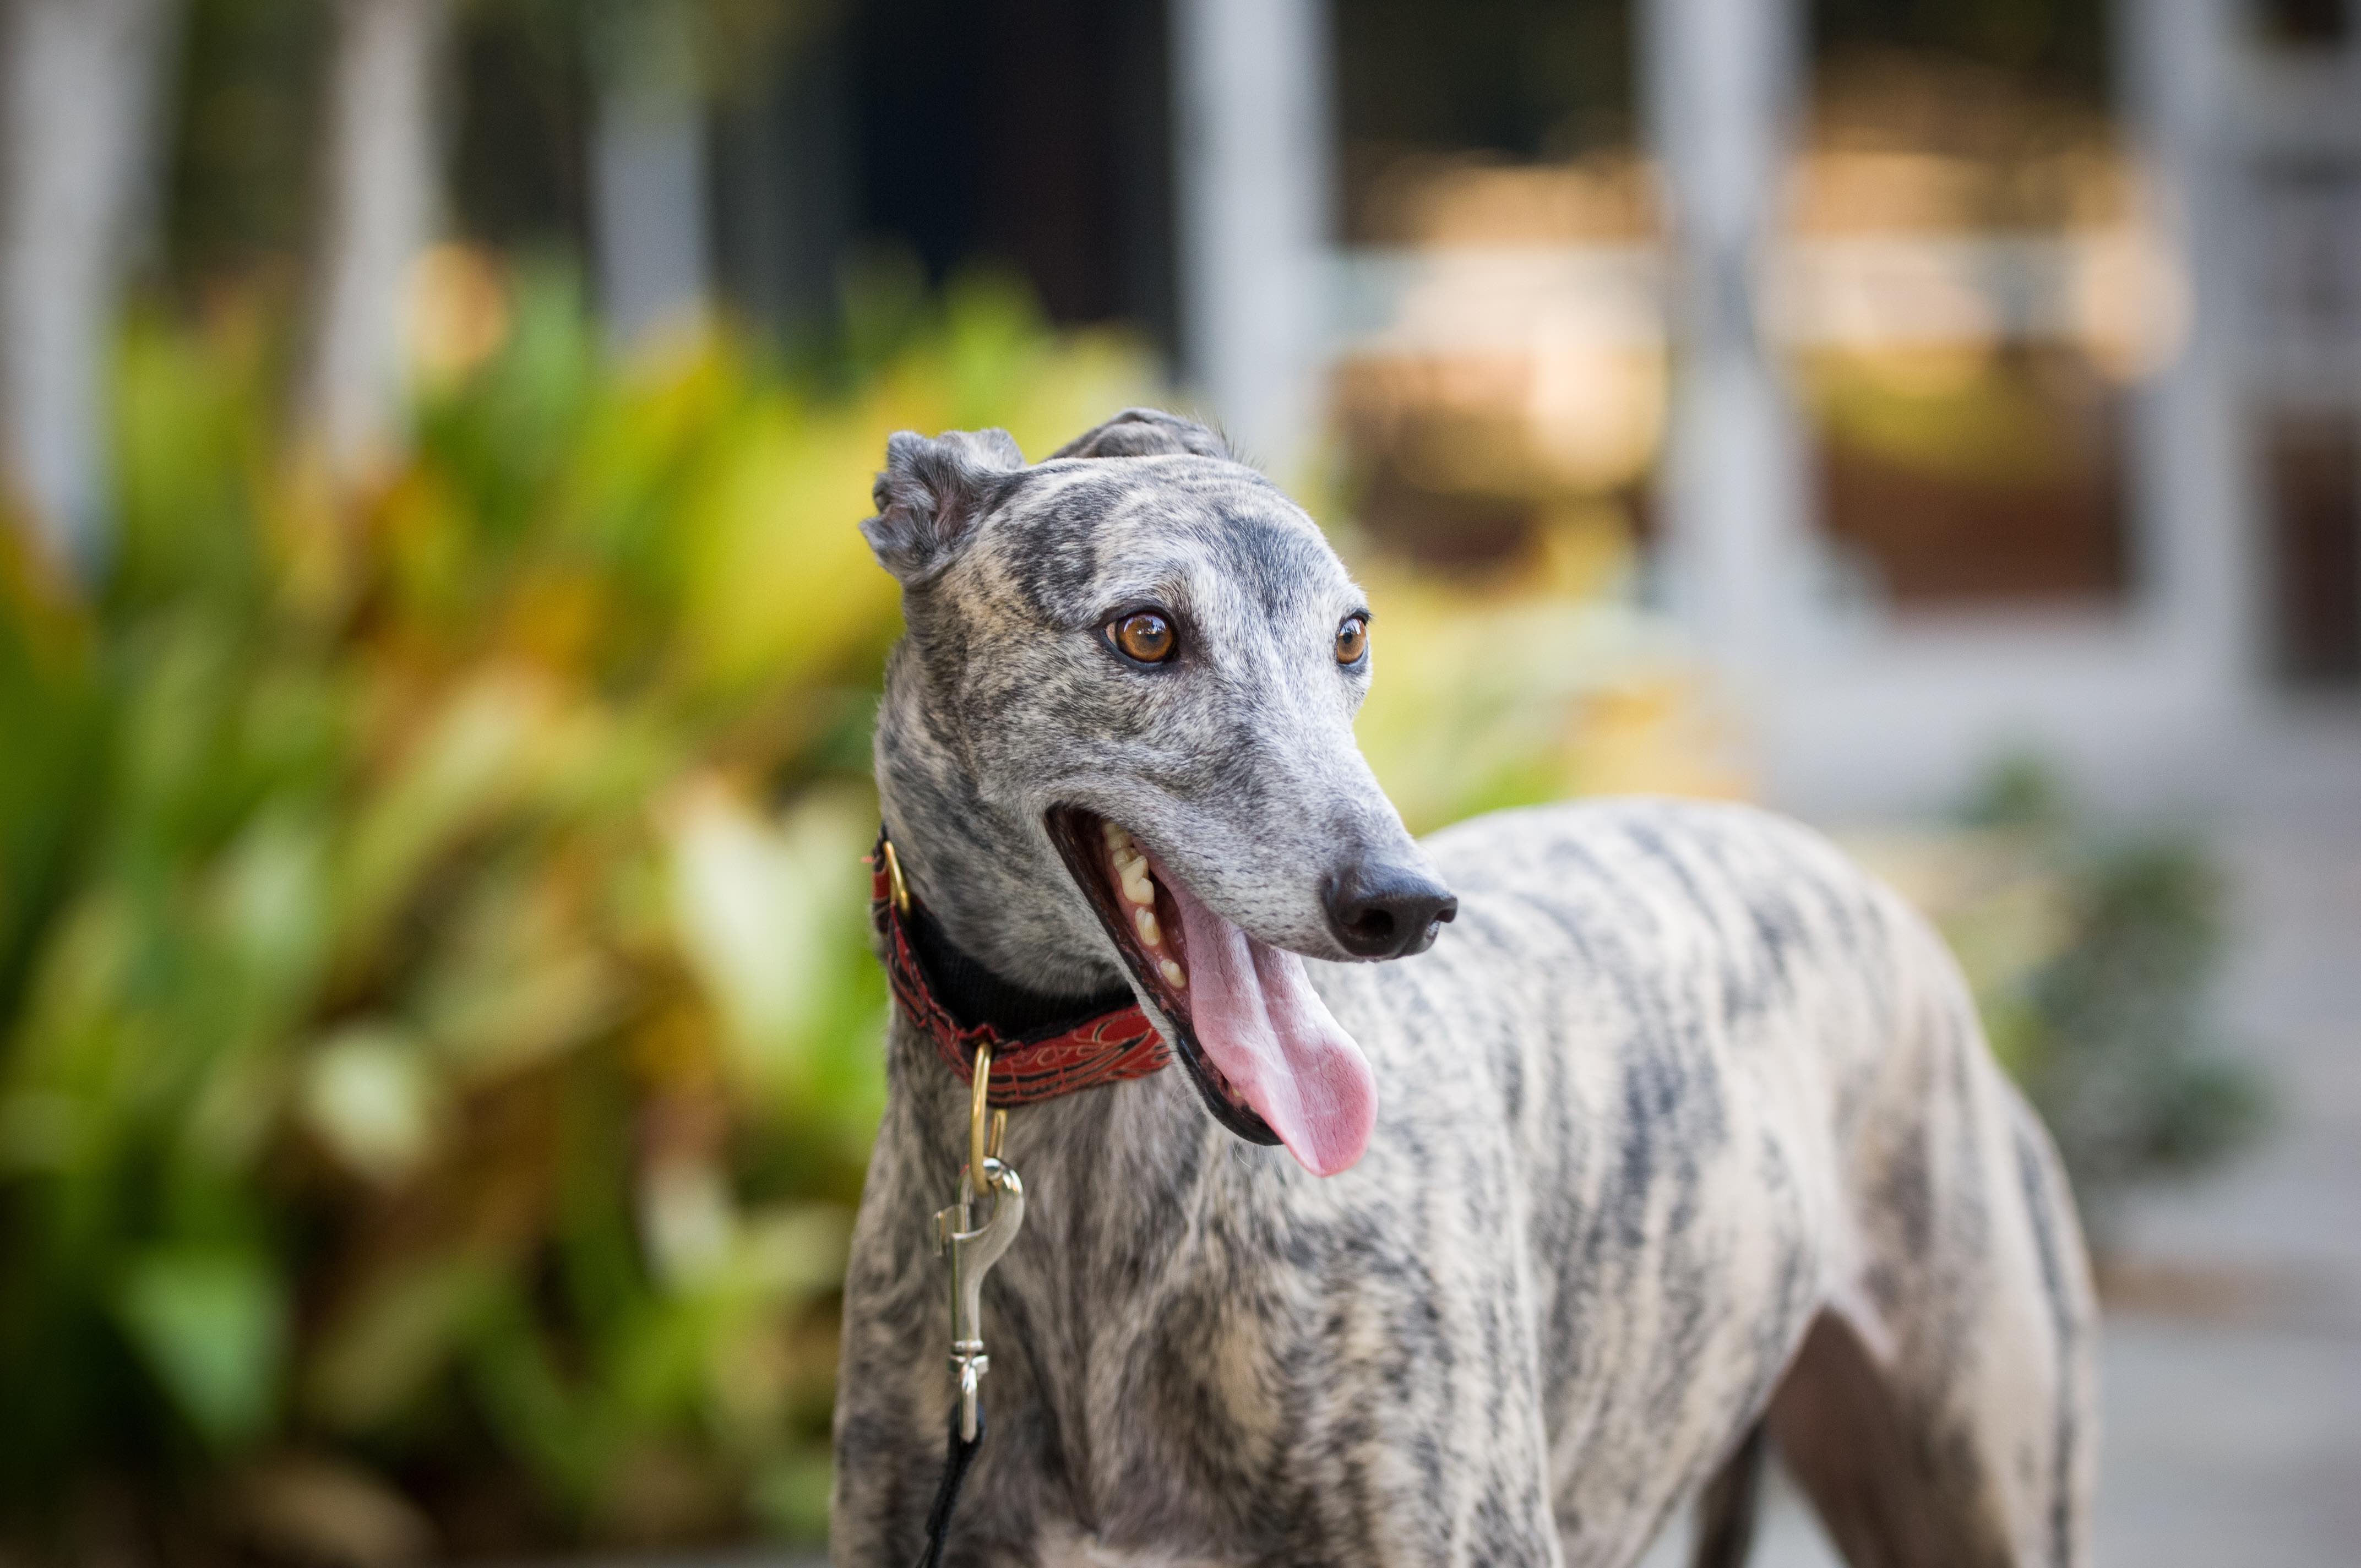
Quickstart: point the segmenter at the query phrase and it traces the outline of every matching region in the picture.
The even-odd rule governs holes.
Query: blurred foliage
[[[2063,938],[2043,962],[1987,985],[1984,1006],[1996,1045],[2058,1137],[2083,1205],[2103,1235],[2110,1209],[2128,1189],[2147,1179],[2191,1175],[2219,1163],[2261,1130],[2267,1100],[2260,1076],[2224,1040],[2211,1002],[2226,943],[2226,884],[2221,870],[2195,840],[2166,836],[2120,840],[2095,838],[2080,825],[2059,785],[2037,764],[2018,760],[1998,768],[1968,811],[1970,822],[2017,837],[2022,853],[2059,869]]]
[[[422,384],[412,450],[354,498],[335,495],[280,448],[272,310],[231,301],[190,327],[151,316],[126,330],[119,372],[119,545],[104,587],[85,603],[21,554],[0,561],[0,1554],[80,1560],[127,1538],[134,1554],[385,1562],[421,1552],[817,1536],[825,1527],[837,1283],[882,1088],[884,984],[866,948],[869,725],[897,603],[854,529],[887,433],[1003,424],[1037,455],[1156,389],[1143,355],[1119,337],[1050,335],[1017,291],[978,280],[931,301],[911,268],[877,268],[849,285],[839,339],[786,368],[708,337],[611,364],[565,276],[513,276],[481,251],[445,247],[420,266],[413,347]],[[1624,546],[1568,534],[1489,580],[1438,583],[1367,557],[1386,675],[1363,725],[1373,760],[1419,826],[1581,789],[1719,782],[1686,669],[1658,632],[1603,603]]]
[[[2089,461],[2075,421],[2061,417],[2061,404],[2072,405],[2051,382],[2003,356],[1986,344],[1958,346],[1853,353],[1830,351],[1810,356],[1802,366],[1806,400],[1826,442],[1953,485],[2001,488],[2061,484]]]
[[[2263,1130],[2268,1086],[2223,1035],[2212,1001],[2227,935],[2224,877],[2200,843],[2172,835],[2125,839],[2096,833],[2081,820],[2055,774],[2037,762],[2015,758],[1994,768],[1963,813],[1963,830],[1938,838],[1861,842],[1854,846],[1936,917],[1969,975],[1995,1051],[2056,1136],[2094,1244],[2103,1248],[2125,1194],[2146,1182],[2196,1175],[2227,1159]]]
[[[1632,607],[1625,584],[1632,568],[1631,537],[1611,508],[1570,514],[1542,531],[1535,548],[1501,567],[1476,575],[1436,574],[1392,553],[1354,552],[1376,612],[1371,639],[1378,674],[1356,729],[1365,753],[1409,826],[1421,834],[1488,811],[1585,795],[1645,792],[1740,798],[1751,790],[1735,727],[1712,701],[1709,682],[1686,645],[1665,623]]]
[[[818,1537],[825,1529],[839,1277],[883,1086],[884,990],[864,924],[870,717],[897,608],[854,529],[886,433],[1003,424],[1037,455],[1156,388],[1143,355],[1118,337],[1050,335],[1017,291],[978,280],[930,301],[911,269],[878,269],[849,287],[840,337],[788,369],[709,336],[610,363],[571,283],[450,248],[421,267],[413,448],[357,497],[335,495],[280,448],[271,311],[218,305],[195,327],[141,318],[125,331],[118,384],[119,547],[104,588],[84,601],[23,554],[0,554],[0,1554],[28,1562],[115,1555],[389,1563],[429,1552]],[[2258,1097],[2208,1035],[2202,992],[2219,940],[2218,881],[2187,847],[2094,845],[2032,773],[2015,773],[1942,852],[1971,872],[1929,895],[1975,977],[1997,1045],[2057,1129],[2087,1202],[2215,1157],[2254,1124]],[[1378,775],[1421,830],[1487,809],[1601,790],[1743,791],[1697,670],[1658,626],[1621,606],[1631,546],[1602,512],[1562,517],[1524,557],[1479,576],[1437,576],[1343,536],[1377,603],[1380,679],[1359,729]]]
[[[80,603],[18,555],[0,587],[0,1544],[82,1558],[100,1519],[157,1542],[258,1541],[316,1558],[436,1539],[453,1546],[818,1533],[825,1518],[835,1285],[882,1089],[883,981],[866,950],[867,725],[896,600],[854,531],[887,432],[1003,423],[1039,452],[1148,389],[1142,357],[1117,339],[1051,339],[1016,294],[975,284],[940,308],[893,291],[862,301],[824,390],[707,341],[610,368],[569,285],[549,277],[512,290],[446,265],[462,326],[432,344],[413,453],[357,501],[338,500],[278,457],[264,313],[219,311],[202,330],[137,322],[123,339],[119,554],[96,603]]]

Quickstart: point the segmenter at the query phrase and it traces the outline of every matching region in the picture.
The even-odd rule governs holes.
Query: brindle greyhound
[[[1812,834],[1751,809],[1644,799],[1501,812],[1414,843],[1359,756],[1350,726],[1370,680],[1367,604],[1310,518],[1197,423],[1132,410],[1030,467],[1005,432],[894,437],[864,532],[903,589],[907,634],[891,654],[875,751],[883,813],[944,1009],[1033,1020],[1138,1005],[1182,1064],[1016,1111],[1003,1151],[1030,1191],[1027,1225],[983,1290],[991,1425],[950,1525],[947,1562],[974,1564],[1628,1564],[1678,1506],[1698,1498],[1697,1563],[1742,1561],[1765,1431],[1852,1564],[2083,1564],[2094,1460],[2092,1288],[2052,1146],[1990,1057],[1955,963],[1922,920]],[[862,1203],[844,1296],[834,1562],[900,1568],[917,1555],[943,1458],[950,1313],[928,1217],[956,1192],[968,1150],[969,1091],[903,1001],[888,1038],[890,1093]]]

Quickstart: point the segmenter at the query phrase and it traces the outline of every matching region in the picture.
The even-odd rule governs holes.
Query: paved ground
[[[2158,1194],[2134,1215],[2125,1251],[2168,1278],[2177,1272],[2195,1288],[2129,1294],[2184,1298],[2180,1312],[2122,1316],[2114,1325],[2106,1360],[2107,1431],[2101,1511],[2102,1564],[2314,1565],[2361,1562],[2361,756],[2332,750],[2282,785],[2259,787],[2247,808],[2223,824],[2216,839],[2236,880],[2239,945],[2223,997],[2231,1025],[2273,1073],[2279,1124],[2268,1143],[2240,1167],[2192,1191]]]

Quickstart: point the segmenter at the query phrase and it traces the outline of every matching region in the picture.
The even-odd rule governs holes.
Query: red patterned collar
[[[873,856],[873,922],[884,940],[885,964],[895,1003],[904,1015],[933,1042],[939,1055],[965,1084],[972,1081],[972,1060],[979,1047],[992,1047],[989,1103],[995,1107],[1023,1106],[1090,1088],[1152,1074],[1170,1063],[1170,1048],[1134,1000],[1114,1006],[1086,1002],[1080,1015],[1016,1022],[963,1022],[929,978],[921,946],[947,947],[938,933],[922,937],[919,927],[928,918],[909,895],[884,829]]]

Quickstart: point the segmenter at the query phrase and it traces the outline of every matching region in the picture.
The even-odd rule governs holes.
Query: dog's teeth
[[[1159,971],[1165,981],[1176,990],[1185,990],[1187,983],[1186,975],[1180,965],[1168,958],[1160,963]]]
[[[1131,903],[1143,908],[1153,906],[1155,893],[1154,884],[1143,867],[1136,869],[1136,874],[1126,873],[1123,880],[1123,894]]]
[[[1103,825],[1103,831],[1105,841],[1111,850],[1120,851],[1131,845],[1131,837],[1126,828],[1112,821],[1104,821]]]
[[[1135,909],[1135,925],[1141,940],[1146,945],[1151,948],[1160,945],[1160,927],[1152,908],[1144,906]]]

